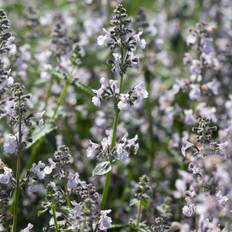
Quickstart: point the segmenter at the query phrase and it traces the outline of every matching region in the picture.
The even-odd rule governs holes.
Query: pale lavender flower
[[[200,98],[201,96],[201,91],[199,85],[195,84],[191,84],[190,89],[191,87],[190,93],[189,91],[189,96],[191,100],[196,100]]]
[[[97,39],[97,44],[100,46],[107,46],[112,40],[110,33],[111,32],[109,32],[105,29],[103,29],[104,34],[99,36]]]
[[[196,119],[193,113],[193,110],[191,109],[189,110],[184,110],[185,118],[185,123],[188,125],[194,125],[192,124],[196,123]]]
[[[8,185],[10,182],[13,176],[13,173],[11,169],[7,167],[5,167],[3,168],[4,172],[0,174],[0,183],[3,184]]]
[[[112,223],[112,221],[111,217],[107,216],[111,211],[112,210],[102,210],[101,213],[99,222],[99,226],[98,226],[101,231],[105,231],[105,230],[109,229]]]
[[[68,189],[73,190],[75,190],[77,186],[80,181],[79,174],[77,173],[69,173],[68,177],[68,181],[67,185]]]
[[[185,205],[182,210],[183,214],[187,217],[189,217],[193,216],[195,211],[194,210],[194,206],[191,204],[187,205]]]
[[[45,164],[41,161],[40,160],[38,164],[33,164],[33,165],[30,171],[33,173],[41,180],[45,178],[45,171],[44,173]]]
[[[87,149],[87,157],[91,159],[95,158],[95,157],[99,151],[100,146],[98,145],[100,144],[94,143],[91,141],[89,141],[89,145]]]
[[[13,135],[7,135],[5,139],[4,146],[3,145],[4,152],[11,154],[12,154],[16,153],[17,149],[17,140],[15,136]]]
[[[143,33],[141,32],[138,33],[133,36],[134,37],[139,48],[144,49],[146,48],[146,43],[145,39],[142,39],[140,38]]]

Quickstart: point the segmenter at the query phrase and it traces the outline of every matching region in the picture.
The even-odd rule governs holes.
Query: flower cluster
[[[117,160],[119,160],[125,163],[129,162],[129,158],[130,154],[136,154],[138,150],[139,146],[137,142],[138,142],[138,138],[137,134],[134,138],[128,140],[128,136],[126,135],[121,138],[116,145],[114,149],[111,149],[111,142],[112,138],[110,135],[107,137],[103,138],[100,144],[94,143],[90,141],[87,151],[87,157],[91,159],[97,158],[101,161],[107,161],[114,162]]]

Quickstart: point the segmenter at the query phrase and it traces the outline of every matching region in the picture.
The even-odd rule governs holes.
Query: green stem
[[[54,203],[53,203],[51,207],[53,216],[54,223],[55,227],[55,231],[58,232],[59,232],[59,226],[57,221],[56,212],[56,207]]]
[[[107,198],[109,190],[110,184],[111,175],[112,175],[111,171],[107,173],[105,179],[105,183],[104,185],[102,198],[101,203],[101,209],[105,209],[106,205]]]
[[[137,231],[139,228],[139,224],[141,219],[142,209],[142,204],[141,200],[140,200],[138,208],[137,217],[136,225]]]
[[[53,79],[52,76],[49,82],[48,90],[45,100],[45,107],[44,107],[46,111],[47,107],[49,98],[51,94],[51,91],[53,83]]]
[[[55,110],[52,117],[52,121],[54,121],[56,119],[57,113],[59,109],[59,108],[63,103],[67,94],[69,84],[70,84],[69,78],[66,79],[66,80],[60,96],[58,100],[58,102]]]
[[[154,155],[155,145],[154,140],[153,125],[152,108],[152,103],[150,98],[151,90],[151,77],[149,71],[147,71],[146,76],[145,83],[146,81],[146,89],[148,93],[149,97],[146,100],[147,118],[148,122],[149,138],[149,144],[150,164],[150,170],[152,170],[153,166],[154,159]]]
[[[120,111],[117,106],[118,100],[119,99],[116,99],[115,104],[114,120],[113,127],[112,137],[111,144],[111,149],[113,149],[115,147],[116,143],[116,139],[117,131],[119,120],[119,115]],[[111,175],[112,175],[111,171],[106,174],[105,183],[104,185],[102,198],[101,203],[101,207],[103,210],[106,206],[107,198],[109,190],[110,184]],[[123,75],[121,75],[120,81],[119,92],[119,96],[122,92],[123,90]]]
[[[68,190],[67,184],[68,180],[66,180],[65,187],[65,188],[66,202],[68,207],[71,208],[71,202]]]
[[[86,230],[86,217],[84,217],[83,225],[82,226],[82,230],[80,231],[85,232]]]
[[[12,232],[16,232],[17,231],[18,213],[18,209],[20,193],[20,176],[21,162],[22,144],[22,113],[20,112],[19,116],[18,133],[18,147],[17,156],[16,173],[16,190],[14,195],[13,206],[13,221]],[[19,97],[19,107],[21,104],[21,100]]]

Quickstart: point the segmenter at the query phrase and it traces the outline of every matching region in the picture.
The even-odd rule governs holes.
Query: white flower
[[[118,103],[118,108],[121,110],[128,110],[130,105],[129,102],[129,94],[121,94],[120,97],[120,101]]]
[[[119,93],[118,81],[116,80],[107,80],[107,79],[103,77],[100,79],[101,87],[97,90],[93,90],[93,92],[97,95],[92,98],[92,100],[93,104],[99,107],[101,104],[101,100],[107,99],[107,100],[111,98]]]
[[[55,169],[56,165],[56,163],[51,159],[47,160],[49,161],[50,166],[48,166],[44,167],[44,173],[47,175],[51,174],[54,169]]]
[[[197,34],[195,33],[192,33],[188,34],[188,35],[186,39],[186,40],[188,46],[191,45],[195,44],[197,40]]]
[[[119,93],[118,81],[116,80],[110,80],[109,82],[110,88],[115,96],[117,94]]]
[[[15,136],[13,135],[7,135],[5,139],[4,146],[3,145],[4,152],[11,154],[14,154],[16,152],[17,148],[17,140]]]
[[[140,38],[140,37],[142,34],[142,32],[138,32],[140,33],[134,35],[133,37],[135,38],[137,44],[141,49],[145,49],[146,47],[146,41],[145,40]]]
[[[106,44],[107,38],[105,35],[101,35],[99,36],[98,36],[97,40],[97,44],[100,46],[102,46]]]
[[[9,184],[10,181],[13,175],[12,170],[10,168],[6,167],[2,168],[4,169],[4,173],[1,173],[0,176],[0,183],[3,184],[7,184],[5,185]]]
[[[95,96],[92,98],[92,102],[95,106],[100,107],[101,105],[101,101],[99,97]]]
[[[89,141],[89,145],[87,149],[87,158],[91,158],[90,159],[94,158],[97,154],[99,150],[99,146],[100,148],[99,144],[95,143],[94,143],[91,141]]]
[[[128,151],[126,150],[124,144],[123,144],[120,143],[116,145],[116,150],[119,160],[124,161],[122,162],[127,162],[129,155]]]
[[[34,226],[30,223],[29,223],[26,228],[20,231],[21,232],[30,232],[33,227]]]
[[[148,94],[147,90],[146,90],[143,82],[141,82],[135,86],[134,89],[134,93],[137,97],[139,99],[143,99],[148,98]]]
[[[106,137],[102,139],[101,143],[102,149],[103,151],[107,151],[108,149],[111,145],[112,137],[110,133],[109,136]]]
[[[186,217],[190,217],[193,216],[194,212],[194,206],[191,204],[187,205],[185,205],[182,210],[182,212]]]
[[[99,223],[99,229],[102,231],[107,230],[109,227],[110,229],[110,227],[112,223],[112,219],[108,216],[106,215],[108,214],[112,211],[110,210],[102,210],[101,213]]]
[[[14,83],[14,81],[13,77],[10,76],[7,80],[7,86],[12,86]]]
[[[110,34],[107,30],[103,29],[104,33],[104,35],[102,35],[98,36],[97,40],[97,44],[100,46],[105,46],[112,40]]]
[[[128,60],[130,63],[130,67],[135,68],[137,68],[139,63],[139,59],[138,56],[137,56],[132,52],[129,53],[128,51]]]

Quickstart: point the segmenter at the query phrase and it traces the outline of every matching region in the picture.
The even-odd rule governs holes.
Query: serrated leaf
[[[102,162],[98,164],[97,165],[93,171],[93,176],[99,175],[98,176],[104,175],[111,171],[112,169],[111,163],[109,161],[106,161]]]
[[[42,129],[40,128],[36,128],[34,132],[32,134],[32,142],[27,145],[27,148],[29,148],[39,140],[51,132],[56,129],[56,127],[50,124],[46,124]]]

